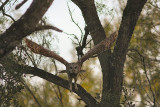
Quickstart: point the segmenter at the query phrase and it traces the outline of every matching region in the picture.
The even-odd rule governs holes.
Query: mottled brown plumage
[[[84,62],[92,56],[92,55],[100,53],[106,50],[110,49],[110,48],[113,44],[117,37],[117,33],[115,31],[114,33],[109,36],[109,37],[102,41],[100,43],[93,47],[94,48],[90,50],[81,58],[80,59],[80,60],[75,63],[69,63],[60,56],[56,54],[56,53],[45,48],[30,40],[26,38],[25,41],[28,48],[30,48],[31,51],[37,54],[39,54],[44,55],[44,56],[53,58],[59,61],[65,65],[66,66],[66,70],[61,71],[60,73],[67,73],[69,82],[69,88],[71,92],[72,90],[72,81],[74,78],[75,89],[78,90],[77,84],[76,83],[78,76],[79,73],[83,71],[82,69],[81,71],[81,67],[83,63]]]
[[[28,48],[30,48],[31,51],[37,54],[44,55],[44,56],[53,58],[59,61],[65,65],[65,66],[69,63],[60,56],[56,54],[56,53],[45,48],[40,45],[39,45],[36,43],[26,38],[25,37],[25,42]]]
[[[81,64],[95,54],[98,54],[109,49],[110,49],[110,48],[113,44],[117,37],[117,33],[115,32],[113,33],[107,38],[103,40],[98,44],[95,46],[90,50],[83,56],[82,57],[79,61]]]

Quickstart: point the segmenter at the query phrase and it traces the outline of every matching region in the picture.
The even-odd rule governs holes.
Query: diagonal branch
[[[8,17],[12,19],[13,22],[15,22],[15,19],[10,15],[4,12],[6,11],[2,8],[2,11],[3,15]]]
[[[16,6],[15,9],[19,9],[23,4],[27,2],[27,0],[24,0]]]
[[[114,49],[114,55],[115,59],[121,60],[122,62],[120,63],[124,63],[126,54],[127,52],[128,46],[133,33],[134,29],[136,25],[136,23],[141,12],[143,7],[147,0],[128,0],[126,7],[123,12],[123,15],[121,23],[119,30],[119,34],[117,40],[116,45]]]
[[[76,23],[76,21],[74,19],[70,8],[68,2],[67,5],[72,22],[77,26],[81,33],[81,36],[83,35],[83,32],[81,28],[78,23]],[[80,40],[81,41],[81,40]],[[80,43],[81,43],[81,42]]]
[[[22,17],[10,26],[5,32],[0,35],[0,58],[4,57],[6,55],[12,51],[21,41],[21,40],[29,34],[31,34],[34,30],[39,21],[41,20],[43,15],[44,15],[50,6],[52,4],[53,0],[33,0],[32,4],[31,5],[27,10],[23,16],[22,14]]]
[[[36,27],[34,31],[38,31],[51,29],[56,31],[59,32],[64,32],[58,28],[54,26],[48,25],[43,25],[45,26],[40,26]]]
[[[7,0],[0,6],[0,10],[2,10],[5,5],[10,1],[8,0]]]
[[[150,90],[152,94],[153,100],[153,107],[155,107],[156,103],[156,99],[154,91],[153,91],[151,83],[149,78],[147,74],[147,70],[146,66],[145,57],[136,49],[129,49],[129,51],[131,51],[135,52],[139,55],[141,63],[143,67],[144,72],[148,82]]]
[[[29,87],[25,82],[26,81],[21,80],[21,82],[28,91],[32,96],[39,107],[42,107],[38,100],[32,91]]]
[[[26,66],[18,65],[20,69],[21,68],[22,68],[24,73],[27,74],[31,74],[35,76],[37,76],[46,80],[60,86],[64,88],[69,89],[69,85],[68,81],[61,78],[57,76],[47,72],[38,68],[34,67]],[[72,84],[73,86],[73,92],[75,93],[82,98],[82,99],[85,103],[91,105],[95,105],[91,107],[93,107],[99,103],[86,91],[86,90],[79,85],[78,86],[78,91],[76,91],[75,87],[74,89],[74,84]]]
[[[12,68],[13,67],[15,68],[14,71],[15,72],[19,73],[20,71],[20,73],[29,74],[39,77],[48,81],[64,88],[69,89],[69,84],[68,80],[65,80],[57,76],[43,70],[36,67],[31,67],[26,65],[22,65],[18,63],[16,62],[18,61],[12,60],[14,59],[10,56],[12,56],[11,54],[6,57],[1,58],[0,63],[4,67],[8,67],[8,66]],[[92,106],[90,107],[95,107],[95,105],[99,104],[94,97],[91,96],[84,88],[79,85],[78,86],[78,90],[76,90],[74,85],[72,82],[73,87],[72,91],[77,94],[77,95],[81,97],[81,98],[86,104]]]
[[[89,32],[87,26],[85,28],[85,32],[82,42],[82,48],[85,48],[88,35],[89,35]]]

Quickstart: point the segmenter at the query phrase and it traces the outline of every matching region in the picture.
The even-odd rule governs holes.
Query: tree
[[[125,79],[125,86],[128,87],[133,87],[133,90],[140,95],[141,102],[140,102],[139,106],[159,106],[159,94],[158,89],[159,91],[159,85],[156,83],[160,81],[157,78],[159,75],[158,71],[159,67],[159,61],[158,57],[159,53],[159,50],[157,46],[159,46],[159,31],[157,28],[160,26],[158,25],[159,21],[157,17],[159,17],[159,15],[157,15],[160,11],[159,7],[157,7],[159,2],[155,2],[151,0],[149,0],[146,4],[144,8],[144,10],[139,18],[139,19],[135,28],[135,30],[130,43],[127,55],[126,66],[124,72],[125,70],[125,78],[130,79],[131,79],[131,82],[127,82]],[[132,96],[134,98],[137,94],[133,95]],[[129,99],[130,98],[133,99],[130,95]],[[122,7],[124,6],[120,3]]]
[[[144,6],[147,1],[148,0],[128,0],[125,8],[123,12],[122,19],[118,32],[118,37],[113,51],[109,50],[99,55],[98,56],[101,65],[103,78],[103,84],[102,97],[100,102],[96,101],[96,99],[89,94],[84,88],[79,85],[78,86],[79,91],[73,90],[74,94],[75,92],[88,106],[93,107],[97,106],[106,107],[115,107],[120,105],[120,98],[122,93],[122,89],[124,76],[123,75],[124,69],[124,64],[126,59],[126,55],[128,51],[128,47],[134,30],[139,17]],[[50,26],[49,27],[43,26],[37,26],[40,24],[38,23],[42,18],[42,17],[50,6],[52,4],[53,0],[46,0],[48,1],[40,0],[34,0],[31,5],[21,18],[14,22],[5,32],[1,33],[0,38],[0,54],[1,62],[3,61],[3,57],[7,56],[22,40],[25,37],[30,34],[31,34],[36,31],[47,29],[56,29]],[[98,17],[95,5],[94,0],[72,0],[72,2],[76,4],[80,9],[84,18],[87,28],[90,33],[94,43],[96,45],[106,37],[106,35]],[[37,76],[50,82],[65,88],[67,89],[69,88],[68,81],[61,78],[36,67],[32,67],[27,65],[21,65],[17,63],[17,64],[13,65],[23,69],[24,74],[31,74],[35,76]],[[6,0],[0,8],[3,12],[3,8],[5,5],[9,0]]]

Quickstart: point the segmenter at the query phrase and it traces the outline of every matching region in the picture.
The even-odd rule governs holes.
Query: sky
[[[71,34],[73,34],[80,35],[80,31],[78,30],[77,26],[75,26],[71,20],[71,16],[70,18],[69,11],[67,5],[67,0],[55,0],[53,3],[53,4],[49,9],[46,14],[46,15],[49,19],[49,24],[50,22],[53,26],[54,25],[60,29],[61,29],[65,32]],[[70,52],[72,48],[73,50],[72,44],[73,46],[71,39],[68,39],[68,37],[70,37],[63,33],[61,33],[53,32],[58,35],[57,36],[59,40],[59,47],[61,56],[63,56],[67,61],[71,61],[73,59],[69,56],[71,56],[69,50]],[[74,10],[73,15],[74,20],[79,24],[82,28],[83,29],[85,25],[84,22],[83,18],[80,11],[72,2],[68,2],[68,4],[72,11]],[[75,59],[74,61],[76,61]]]

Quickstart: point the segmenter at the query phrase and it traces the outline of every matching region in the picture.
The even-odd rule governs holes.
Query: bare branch
[[[24,73],[29,74],[33,74],[31,75],[37,76],[46,80],[60,86],[64,88],[69,89],[69,85],[68,81],[61,78],[52,74],[42,70],[38,68],[26,66],[23,66],[19,65],[22,69],[23,67]],[[73,92],[74,92],[79,96],[80,96],[85,103],[91,105],[91,107],[93,107],[98,104],[99,104],[86,90],[79,85],[78,86],[78,90],[77,90],[73,87]],[[73,85],[74,87],[74,84],[72,84]]]
[[[80,45],[79,38],[78,40],[77,35],[73,34],[69,34],[65,32],[64,33],[64,34],[74,36],[74,37],[78,43],[74,42],[75,41],[70,38],[74,44],[79,45]]]
[[[39,26],[35,28],[35,31],[46,30],[50,29],[54,30],[58,32],[63,32],[63,31],[56,27],[49,25],[45,25],[43,26]]]
[[[73,23],[77,26],[81,33],[81,36],[83,36],[83,32],[79,25],[78,26],[78,22],[77,24],[73,18],[73,16],[69,6],[67,2],[67,5],[71,19]]]
[[[85,28],[85,33],[83,37],[82,44],[83,45],[80,44],[77,48],[76,46],[76,50],[78,55],[78,60],[84,55],[83,52],[83,50],[87,44],[86,45],[87,37],[89,34],[89,32],[87,26]],[[81,42],[80,41],[80,43],[81,43]]]
[[[13,22],[15,22],[15,19],[11,16],[5,13],[5,11],[2,7],[2,11],[3,15],[8,17],[12,19]]]
[[[10,1],[8,0],[7,0],[1,5],[0,10],[2,10],[5,5]]]
[[[21,41],[21,40],[29,34],[31,34],[34,30],[38,23],[42,18],[42,17],[46,12],[50,6],[52,4],[53,0],[33,0],[32,4],[31,5],[27,10],[23,16],[22,14],[22,17],[10,26],[5,32],[0,35],[0,58],[1,58],[11,52]]]
[[[21,81],[24,86],[29,92],[32,96],[39,107],[42,107],[39,102],[37,98],[36,98],[34,94],[28,86],[22,79]]]
[[[85,48],[88,35],[89,35],[89,31],[86,25],[85,30],[85,32],[82,43],[82,48]]]
[[[10,57],[3,57],[5,58],[1,58],[0,62],[3,66],[3,64],[8,64],[12,66],[14,66],[14,68],[18,68],[19,70],[16,69],[15,72],[20,72],[20,71],[24,73],[25,74],[29,74],[40,77],[41,78],[55,84],[64,88],[69,89],[69,84],[68,80],[65,80],[57,76],[43,70],[35,67],[31,67],[26,65],[21,65],[17,63],[14,61],[10,61],[8,60],[12,60],[8,58]],[[94,97],[91,96],[84,88],[79,85],[78,86],[78,90],[76,90],[73,86],[73,92],[77,94],[77,95],[81,97],[81,99],[87,104],[91,106],[89,107],[95,107],[95,105],[99,104]],[[6,63],[4,62],[8,61],[8,63]],[[73,82],[72,85],[74,86]]]
[[[20,8],[23,4],[27,2],[27,0],[23,0],[22,2],[18,4],[15,8],[16,10]]]
[[[53,87],[56,94],[56,95],[59,101],[59,100],[62,107],[64,107],[64,105],[62,100],[62,93],[61,94],[60,87],[59,86],[57,86],[58,92],[57,91],[55,87]],[[59,94],[58,93],[59,93]]]
[[[152,94],[153,98],[153,107],[157,106],[156,105],[156,99],[155,95],[151,86],[151,83],[149,78],[147,74],[146,64],[145,63],[145,59],[143,55],[136,49],[129,49],[129,51],[133,51],[137,53],[140,57],[141,63],[143,67],[144,72],[148,82],[150,90]]]

